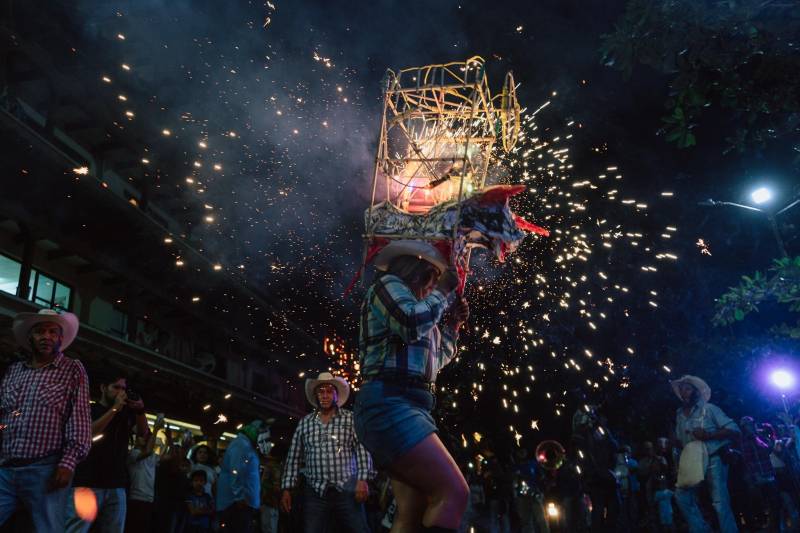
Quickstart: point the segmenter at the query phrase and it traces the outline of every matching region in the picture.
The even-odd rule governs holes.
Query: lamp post
[[[786,396],[787,391],[793,388],[795,384],[795,376],[787,370],[783,369],[775,369],[770,375],[770,380],[774,386],[780,390],[784,410],[788,415],[789,411]]]
[[[712,207],[721,206],[731,206],[751,211],[762,213],[767,217],[771,229],[776,241],[780,255],[784,258],[788,257],[784,242],[782,238],[777,224],[776,217],[786,212],[800,203],[800,195],[788,204],[777,211],[733,202],[723,201],[718,201],[711,199],[699,202],[699,205]],[[767,187],[760,187],[751,192],[750,197],[754,204],[758,205],[767,204],[772,200],[773,196],[772,192]]]

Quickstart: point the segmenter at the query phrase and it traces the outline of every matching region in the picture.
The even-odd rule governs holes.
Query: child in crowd
[[[672,501],[674,492],[668,488],[667,478],[661,477],[658,480],[657,490],[654,495],[654,499],[658,510],[659,527],[659,531],[664,533],[669,532],[674,532],[673,513]]]
[[[214,512],[214,503],[212,497],[206,492],[205,488],[207,481],[207,476],[205,470],[196,470],[191,473],[191,491],[188,496],[186,502],[188,513],[188,517],[184,533],[211,533],[212,519]]]
[[[213,487],[215,485],[217,476],[216,463],[216,459],[214,453],[209,446],[202,444],[191,450],[189,458],[192,464],[191,471],[203,470],[206,474],[206,483],[204,489],[210,496],[214,496]]]

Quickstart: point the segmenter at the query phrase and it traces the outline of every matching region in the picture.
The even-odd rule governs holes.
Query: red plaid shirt
[[[77,463],[86,457],[91,446],[91,423],[88,378],[84,368],[80,362],[59,354],[52,362],[40,368],[33,368],[24,362],[17,362],[10,366],[0,385],[0,463],[15,459],[36,459],[57,454],[61,455],[59,466],[74,470]]]

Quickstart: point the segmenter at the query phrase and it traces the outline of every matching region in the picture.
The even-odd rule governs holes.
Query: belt
[[[435,394],[436,390],[435,382],[427,382],[422,376],[406,375],[378,375],[371,378],[368,382],[375,381],[379,381],[388,385],[400,388],[424,390],[430,392],[431,394]]]
[[[51,462],[56,463],[59,458],[59,454],[51,454],[51,455],[35,458],[18,458],[0,459],[0,468],[7,467],[23,467],[35,464],[40,464],[45,465]]]

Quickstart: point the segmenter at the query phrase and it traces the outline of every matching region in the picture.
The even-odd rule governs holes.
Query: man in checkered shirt
[[[301,420],[293,437],[283,473],[281,507],[284,512],[289,513],[292,505],[291,490],[296,486],[302,465],[305,478],[304,497],[304,532],[309,533],[319,533],[327,531],[329,519],[352,533],[369,533],[363,506],[369,494],[367,480],[372,469],[372,462],[369,453],[357,439],[354,428],[352,412],[341,408],[347,401],[349,394],[349,384],[343,379],[323,371],[317,379],[306,379],[306,398],[317,409]]]
[[[13,333],[18,343],[31,353],[26,361],[16,362],[9,367],[0,385],[0,492],[0,525],[6,522],[21,501],[30,512],[36,532],[62,532],[64,527],[66,498],[76,465],[87,455],[91,445],[91,422],[87,373],[79,361],[65,357],[63,352],[75,339],[79,326],[77,316],[45,309],[37,313],[20,313],[13,321]]]

